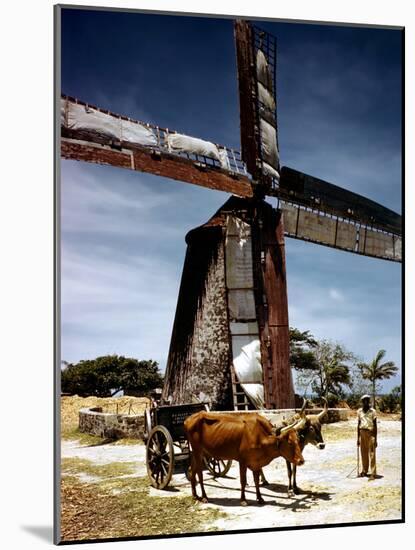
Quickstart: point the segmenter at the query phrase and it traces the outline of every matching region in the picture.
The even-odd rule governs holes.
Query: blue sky
[[[150,175],[71,161],[62,161],[62,359],[72,362],[109,353],[156,359],[164,370],[166,360],[185,251],[184,237],[188,230],[205,222],[229,195]],[[265,22],[261,26],[278,37],[277,102],[281,163],[365,195],[401,213],[401,32],[388,30]],[[232,20],[101,12],[65,9],[62,16],[62,92],[113,111],[239,149],[239,111]],[[290,325],[310,331],[318,338],[337,340],[368,362],[381,347],[387,350],[386,358],[401,366],[401,265],[359,256],[287,238],[287,261]],[[399,382],[399,376],[385,384],[387,389]]]

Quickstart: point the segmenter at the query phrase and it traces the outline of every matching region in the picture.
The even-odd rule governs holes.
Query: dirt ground
[[[287,494],[287,483],[285,461],[277,459],[264,469],[270,485],[260,488],[266,505],[257,506],[252,475],[248,475],[247,498],[250,506],[240,507],[240,488],[237,462],[234,464],[226,477],[215,479],[205,473],[205,487],[209,500],[208,504],[196,503],[191,506],[197,522],[192,531],[225,530],[314,525],[382,520],[401,519],[401,421],[382,418],[379,422],[379,443],[377,451],[378,479],[356,478],[356,465],[355,420],[326,425],[322,431],[327,445],[323,451],[309,445],[304,450],[305,465],[298,469],[297,481],[302,493],[291,498]],[[63,469],[63,479],[70,475],[85,487],[99,488],[103,481],[98,467],[129,465],[128,473],[120,476],[120,472],[106,473],[105,482],[113,475],[113,481],[123,480],[123,486],[116,491],[116,497],[121,499],[124,491],[128,491],[129,483],[140,482],[149,501],[165,502],[166,510],[175,502],[190,502],[191,488],[184,474],[174,475],[168,490],[160,491],[152,488],[146,478],[145,447],[141,444],[134,445],[110,444],[86,446],[75,440],[62,441],[62,459],[69,461],[78,461],[78,467],[73,471]],[[89,464],[95,468],[97,475],[89,468],[84,465]],[[72,529],[76,528],[76,517]]]

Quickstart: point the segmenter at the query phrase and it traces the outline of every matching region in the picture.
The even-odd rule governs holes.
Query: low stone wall
[[[144,439],[144,414],[134,415],[125,414],[107,413],[102,412],[102,407],[80,408],[79,415],[79,430],[85,433],[111,439],[129,438],[138,439]],[[281,409],[277,410],[245,411],[254,413],[259,412],[274,424],[290,418],[295,414],[296,409]],[[323,422],[330,423],[348,420],[349,409],[334,409],[328,409],[326,417]],[[322,411],[320,409],[306,409],[306,414],[316,414]],[[236,413],[241,411],[225,411],[228,413]]]
[[[259,412],[272,423],[275,424],[291,418],[299,410],[291,409],[279,409],[277,410],[246,411],[249,412]],[[323,420],[324,423],[332,423],[340,421],[348,421],[350,410],[345,408],[329,408],[325,417]],[[317,414],[321,412],[322,408],[318,408],[314,409],[305,409],[306,414]],[[233,412],[241,412],[239,411],[230,411]]]
[[[126,414],[106,413],[102,412],[102,407],[93,407],[89,408],[82,408],[79,412],[79,429],[81,432],[99,436],[104,438],[115,439],[125,438],[142,439],[144,434],[144,414],[138,414],[136,415]]]

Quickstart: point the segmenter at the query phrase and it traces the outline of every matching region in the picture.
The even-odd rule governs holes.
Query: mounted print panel
[[[55,143],[56,281],[55,450],[55,543],[66,544],[272,530],[403,522],[403,403],[402,310],[403,226],[402,135],[403,29],[399,27],[287,21],[231,16],[192,16],[183,14],[59,5],[55,7]]]

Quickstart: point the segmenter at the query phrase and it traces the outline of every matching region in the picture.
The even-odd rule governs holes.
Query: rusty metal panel
[[[253,293],[245,290],[228,290],[228,303],[229,315],[230,319],[247,320],[251,320],[256,318],[255,303]]]
[[[228,222],[229,232],[226,238],[226,271],[227,285],[228,289],[253,289],[252,257],[252,248],[250,226],[241,220],[237,219],[233,216],[228,216]]]
[[[357,228],[355,225],[339,220],[338,220],[337,224],[336,243],[335,241],[336,246],[343,249],[348,250],[354,251],[356,246],[357,238]]]
[[[258,322],[234,322],[230,321],[230,331],[232,336],[258,335]]]
[[[303,210],[300,210],[298,224],[297,237],[304,238],[331,245],[335,245],[336,227],[336,220],[316,213]]]

